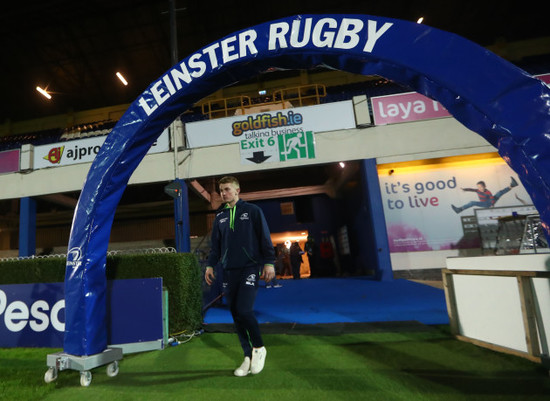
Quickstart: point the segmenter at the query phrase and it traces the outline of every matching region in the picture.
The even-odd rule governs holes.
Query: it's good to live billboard
[[[463,236],[461,216],[475,216],[475,210],[486,206],[473,205],[473,202],[479,202],[480,198],[477,192],[464,190],[461,188],[478,189],[477,183],[483,181],[493,197],[498,197],[493,207],[524,205],[531,205],[532,201],[512,169],[503,161],[486,165],[475,165],[459,167],[435,167],[429,170],[419,171],[400,172],[397,167],[391,175],[380,171],[380,182],[389,242],[390,252],[408,252],[456,249],[461,247],[460,241]],[[510,188],[513,177],[518,185]]]

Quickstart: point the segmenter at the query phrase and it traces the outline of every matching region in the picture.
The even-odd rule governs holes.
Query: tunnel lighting
[[[425,17],[420,17],[417,21],[418,24],[421,24],[423,22],[424,18]]]
[[[271,237],[273,244],[288,244],[288,246],[295,242],[303,243],[307,240],[308,232],[294,231],[292,232],[288,232],[271,234]]]
[[[116,72],[116,75],[122,83],[126,86],[128,85],[128,83],[126,79],[124,78],[120,72]]]
[[[411,162],[404,162],[381,164],[377,166],[379,175],[382,176],[389,176],[397,173],[402,174],[417,173],[421,171],[427,171],[436,170],[444,168],[455,169],[459,167],[477,167],[489,165],[500,165],[505,163],[498,153],[494,152],[462,156],[454,156],[435,159],[430,159],[418,160]]]
[[[36,89],[38,92],[48,99],[51,99],[52,97],[46,90],[41,88],[42,87],[37,86]]]

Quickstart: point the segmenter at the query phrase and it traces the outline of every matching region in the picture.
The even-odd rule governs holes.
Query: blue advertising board
[[[13,285],[0,285],[0,347],[43,347],[62,348],[65,328],[65,312],[64,283],[52,283],[21,284]],[[163,340],[162,278],[138,279],[107,281],[107,314],[108,342],[112,345],[138,343]]]

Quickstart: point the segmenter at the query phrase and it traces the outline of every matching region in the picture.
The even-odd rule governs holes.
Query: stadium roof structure
[[[219,2],[188,0],[99,0],[85,1],[52,0],[47,1],[13,2],[4,5],[0,17],[0,44],[3,54],[0,72],[2,79],[2,106],[0,110],[0,123],[18,121],[132,102],[152,82],[170,68],[175,54],[178,61],[202,47],[233,32],[261,23],[297,14],[365,14],[414,21],[423,16],[425,24],[463,36],[483,46],[491,46],[505,53],[508,45],[530,39],[531,53],[537,56],[550,54],[548,18],[534,0],[523,7],[513,2],[493,2],[467,1],[455,2],[402,0],[385,2],[346,0],[283,0],[264,2],[244,0]],[[54,95],[52,101],[46,101],[36,90],[37,85],[46,89]],[[545,38],[546,50],[535,49],[537,38]],[[116,72],[121,72],[129,82],[128,86],[122,85],[116,76]],[[176,32],[177,48],[171,46],[171,33]],[[170,10],[174,10],[174,20],[172,25]]]

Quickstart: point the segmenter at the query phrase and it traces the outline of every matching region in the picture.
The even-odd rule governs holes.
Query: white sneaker
[[[263,370],[265,362],[267,351],[265,347],[262,347],[258,348],[253,348],[251,366],[250,365],[250,370],[252,374],[257,374],[261,372]]]
[[[248,375],[250,373],[250,369],[251,361],[249,357],[245,357],[243,362],[240,367],[239,367],[234,371],[234,375],[239,377],[243,377]]]

